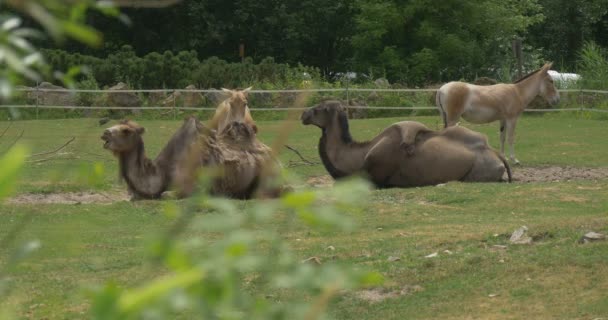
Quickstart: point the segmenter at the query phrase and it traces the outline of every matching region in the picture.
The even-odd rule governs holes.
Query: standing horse
[[[445,128],[456,125],[461,116],[469,122],[479,124],[488,123],[499,120],[500,126],[501,152],[504,156],[504,149],[505,137],[508,137],[508,142],[510,149],[510,158],[515,164],[519,164],[514,152],[514,133],[517,121],[522,112],[536,96],[541,95],[546,101],[552,105],[559,103],[560,97],[548,72],[552,66],[552,63],[547,63],[541,68],[529,74],[512,84],[499,84],[487,86],[479,86],[461,82],[450,82],[439,88],[436,97],[436,104],[441,113]]]

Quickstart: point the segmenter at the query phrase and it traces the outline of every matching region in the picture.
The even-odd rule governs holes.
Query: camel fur
[[[270,148],[258,141],[251,127],[241,122],[234,122],[227,125],[221,134],[206,127],[194,117],[188,117],[154,160],[147,158],[142,137],[145,129],[133,121],[126,120],[105,130],[101,138],[104,142],[104,148],[110,150],[119,159],[120,175],[125,181],[133,200],[140,199],[157,199],[171,187],[176,189],[179,197],[186,197],[193,193],[196,188],[199,171],[214,172],[209,191],[213,194],[235,198],[247,199],[259,194],[266,196],[277,196],[281,191],[273,190],[258,190],[261,180],[276,178],[279,164],[273,157]],[[272,172],[267,176],[262,176],[262,171],[269,166],[273,169],[263,173]]]
[[[219,104],[209,125],[210,128],[215,130],[220,133],[232,122],[243,122],[251,126],[256,134],[258,129],[250,113],[250,110],[248,104],[248,93],[252,87],[250,87],[243,90],[231,90],[223,88],[221,89],[228,95],[226,99]]]
[[[405,121],[391,125],[370,141],[364,142],[357,142],[352,139],[345,110],[338,101],[326,101],[303,112],[301,119],[304,125],[315,125],[322,129],[322,135],[319,142],[319,152],[323,163],[330,174],[336,179],[361,173],[368,177],[378,187],[409,187],[433,185],[450,181],[462,181],[495,182],[501,181],[506,170],[511,182],[510,169],[504,157],[489,147],[486,136],[462,127],[452,127],[436,132],[417,122]]]

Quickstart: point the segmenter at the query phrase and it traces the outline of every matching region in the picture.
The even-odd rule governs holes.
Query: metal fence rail
[[[179,111],[214,111],[216,107],[190,107],[180,106],[175,104],[175,94],[173,97],[173,106],[145,106],[135,107],[113,106],[81,106],[45,105],[38,103],[39,96],[37,93],[36,98],[36,104],[4,104],[0,105],[0,109],[36,109],[36,113],[40,109],[86,110],[127,110],[131,111],[135,110],[148,111],[154,110]],[[86,89],[58,89],[22,88],[15,88],[15,91],[36,93],[45,92],[70,93],[74,94],[79,93],[213,93],[222,92],[222,90],[210,89],[154,89],[108,90]],[[392,89],[370,88],[351,88],[346,88],[291,89],[279,90],[251,90],[250,93],[306,93],[329,92],[341,92],[346,94],[347,100],[350,92],[373,92],[396,93],[427,93],[436,92],[438,89]],[[438,110],[433,106],[414,106],[410,107],[396,106],[368,106],[356,105],[347,107],[353,109],[382,110]],[[583,111],[604,113],[608,113],[608,110],[604,110],[585,107],[583,99],[581,107],[575,108],[533,109],[525,109],[524,112],[551,112],[574,111]],[[274,107],[264,106],[266,107],[252,107],[251,111],[282,111],[305,110],[308,108]],[[608,94],[608,90],[568,89],[560,89],[559,93],[569,93]]]

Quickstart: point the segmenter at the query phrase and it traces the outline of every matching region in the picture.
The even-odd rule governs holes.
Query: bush
[[[138,57],[131,46],[125,45],[115,53],[111,54],[104,58],[100,58],[57,50],[42,50],[52,68],[58,70],[66,70],[75,65],[87,65],[91,70],[92,79],[101,87],[108,87],[120,82],[128,83],[132,88],[141,89],[174,88],[183,88],[191,84],[195,85],[200,88],[215,88],[226,87],[230,88],[247,87],[252,85],[259,87],[269,84],[284,87],[299,87],[303,80],[321,80],[319,69],[298,65],[293,67],[287,64],[276,63],[273,58],[268,57],[256,64],[251,58],[246,58],[243,62],[233,63],[214,57],[200,61],[195,51],[183,51],[176,53],[169,51],[162,53],[152,52],[142,57]]]

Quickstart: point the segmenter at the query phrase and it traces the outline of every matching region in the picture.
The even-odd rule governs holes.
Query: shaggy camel
[[[506,159],[489,147],[486,136],[462,127],[451,127],[438,132],[432,131],[421,123],[408,121],[394,123],[368,142],[354,142],[350,134],[346,112],[338,101],[326,101],[303,112],[301,119],[304,125],[314,124],[323,130],[318,146],[321,159],[325,167],[335,179],[363,172],[378,187],[409,187],[431,185],[452,181],[471,181],[486,182],[501,181],[506,168],[509,182],[511,179],[511,172]]]
[[[133,121],[124,121],[105,130],[101,138],[104,142],[104,148],[112,151],[119,161],[120,175],[126,182],[133,199],[157,199],[172,186],[177,189],[179,198],[192,194],[197,180],[197,172],[201,167],[216,168],[220,171],[214,178],[210,187],[210,193],[218,195],[246,199],[252,197],[262,182],[275,177],[277,163],[269,147],[258,141],[252,128],[247,124],[236,122],[228,124],[222,133],[218,134],[213,130],[208,129],[194,117],[188,117],[154,160],[147,158],[142,137],[145,129]],[[281,191],[277,190],[262,190],[264,196],[276,196]],[[264,174],[270,172],[268,176],[261,177],[262,170],[270,166],[271,170],[265,170]]]
[[[470,122],[480,124],[500,120],[501,153],[504,157],[504,149],[505,139],[507,136],[510,149],[510,158],[516,165],[520,162],[515,158],[514,145],[515,128],[518,118],[524,110],[536,96],[541,95],[550,104],[555,105],[559,103],[560,97],[548,72],[553,64],[549,63],[512,84],[499,84],[487,86],[481,86],[460,82],[451,82],[441,86],[436,95],[436,104],[441,114],[446,128],[455,125],[461,117]]]
[[[248,106],[248,93],[252,87],[250,87],[240,91],[222,88],[222,90],[228,94],[228,98],[219,104],[209,125],[211,129],[217,130],[220,134],[231,122],[243,122],[250,125],[257,134],[258,129],[250,113],[250,110]]]

